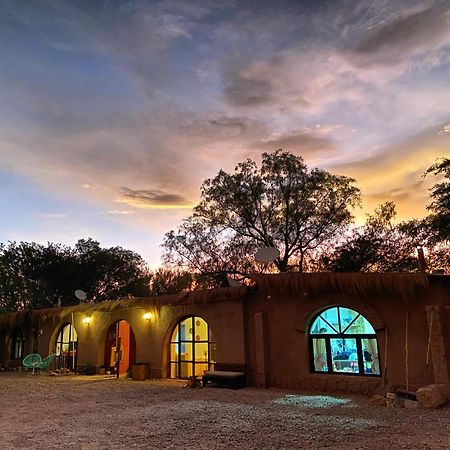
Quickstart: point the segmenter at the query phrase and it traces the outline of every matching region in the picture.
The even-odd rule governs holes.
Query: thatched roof
[[[367,297],[372,294],[383,294],[398,295],[404,299],[408,299],[419,289],[427,288],[429,286],[428,279],[426,274],[398,273],[284,273],[280,274],[256,274],[251,277],[262,290],[275,294],[319,293],[330,292],[335,292]]]
[[[193,291],[174,295],[154,297],[131,298],[95,303],[87,303],[57,308],[44,308],[35,310],[17,311],[0,315],[0,328],[6,328],[11,329],[18,326],[22,326],[26,323],[37,323],[40,318],[51,317],[60,320],[74,312],[82,312],[87,314],[95,312],[110,312],[118,310],[122,310],[151,307],[158,307],[164,305],[179,305],[201,303],[207,303],[230,300],[242,299],[242,297],[251,293],[255,289],[245,286],[240,287],[232,287]]]

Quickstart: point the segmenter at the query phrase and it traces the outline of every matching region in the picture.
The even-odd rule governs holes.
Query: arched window
[[[11,338],[11,345],[12,343],[11,352],[11,359],[22,359],[24,356],[24,349],[25,337],[21,329],[17,329],[12,333]]]
[[[311,363],[312,371],[320,373],[332,373],[375,376],[380,376],[380,369],[377,340],[375,330],[366,318],[354,310],[344,307],[332,307],[320,313],[313,321],[309,331]]]
[[[55,351],[56,355],[56,362],[58,368],[66,368],[74,370],[76,369],[77,357],[77,334],[75,328],[70,324],[65,324],[61,329],[58,335],[56,342],[56,347]]]
[[[195,316],[191,316],[179,322],[172,333],[170,347],[170,378],[187,378],[194,375],[198,376],[202,376],[205,371],[209,370],[215,361],[216,347],[212,333],[206,321],[199,317]]]

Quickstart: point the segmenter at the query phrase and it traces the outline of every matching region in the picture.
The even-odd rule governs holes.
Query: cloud
[[[389,21],[384,21],[369,30],[354,49],[356,60],[359,64],[368,65],[382,64],[387,65],[403,63],[409,57],[437,50],[450,44],[450,7],[447,2],[435,2],[430,7],[401,16]]]
[[[108,215],[113,215],[111,216],[118,215],[127,215],[134,214],[135,211],[133,210],[109,210],[107,211],[102,211],[101,214]]]
[[[122,196],[115,201],[119,203],[124,203],[137,208],[153,209],[190,208],[194,207],[193,203],[186,199],[182,196],[177,194],[173,194],[158,190],[135,190],[124,187],[122,189]]]
[[[252,147],[263,151],[274,151],[280,148],[297,154],[306,155],[314,155],[318,153],[328,152],[335,150],[335,144],[332,139],[303,131],[295,131],[294,133],[282,134],[263,141],[258,141],[253,144]]]

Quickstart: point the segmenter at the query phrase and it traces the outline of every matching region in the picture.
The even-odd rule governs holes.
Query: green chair
[[[29,369],[33,369],[33,376],[35,372],[35,369],[37,366],[42,360],[41,356],[38,354],[29,354],[24,358],[22,362],[23,366]]]
[[[46,370],[48,371],[50,365],[54,360],[56,356],[55,352],[54,354],[51,354],[36,364],[36,368],[42,370]]]

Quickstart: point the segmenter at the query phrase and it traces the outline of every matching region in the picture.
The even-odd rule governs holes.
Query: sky
[[[308,165],[355,178],[362,192],[363,208],[355,212],[358,223],[382,201],[395,201],[399,220],[425,216],[429,188],[436,180],[421,175],[437,158],[450,156],[450,0],[314,0],[302,1],[172,0],[154,1],[0,0],[0,242],[14,241],[55,242],[72,245],[80,238],[92,237],[108,247],[118,245],[138,252],[154,267],[159,266],[163,234],[177,227],[199,201],[201,183],[223,169],[231,172],[237,163],[280,148],[302,156]]]

